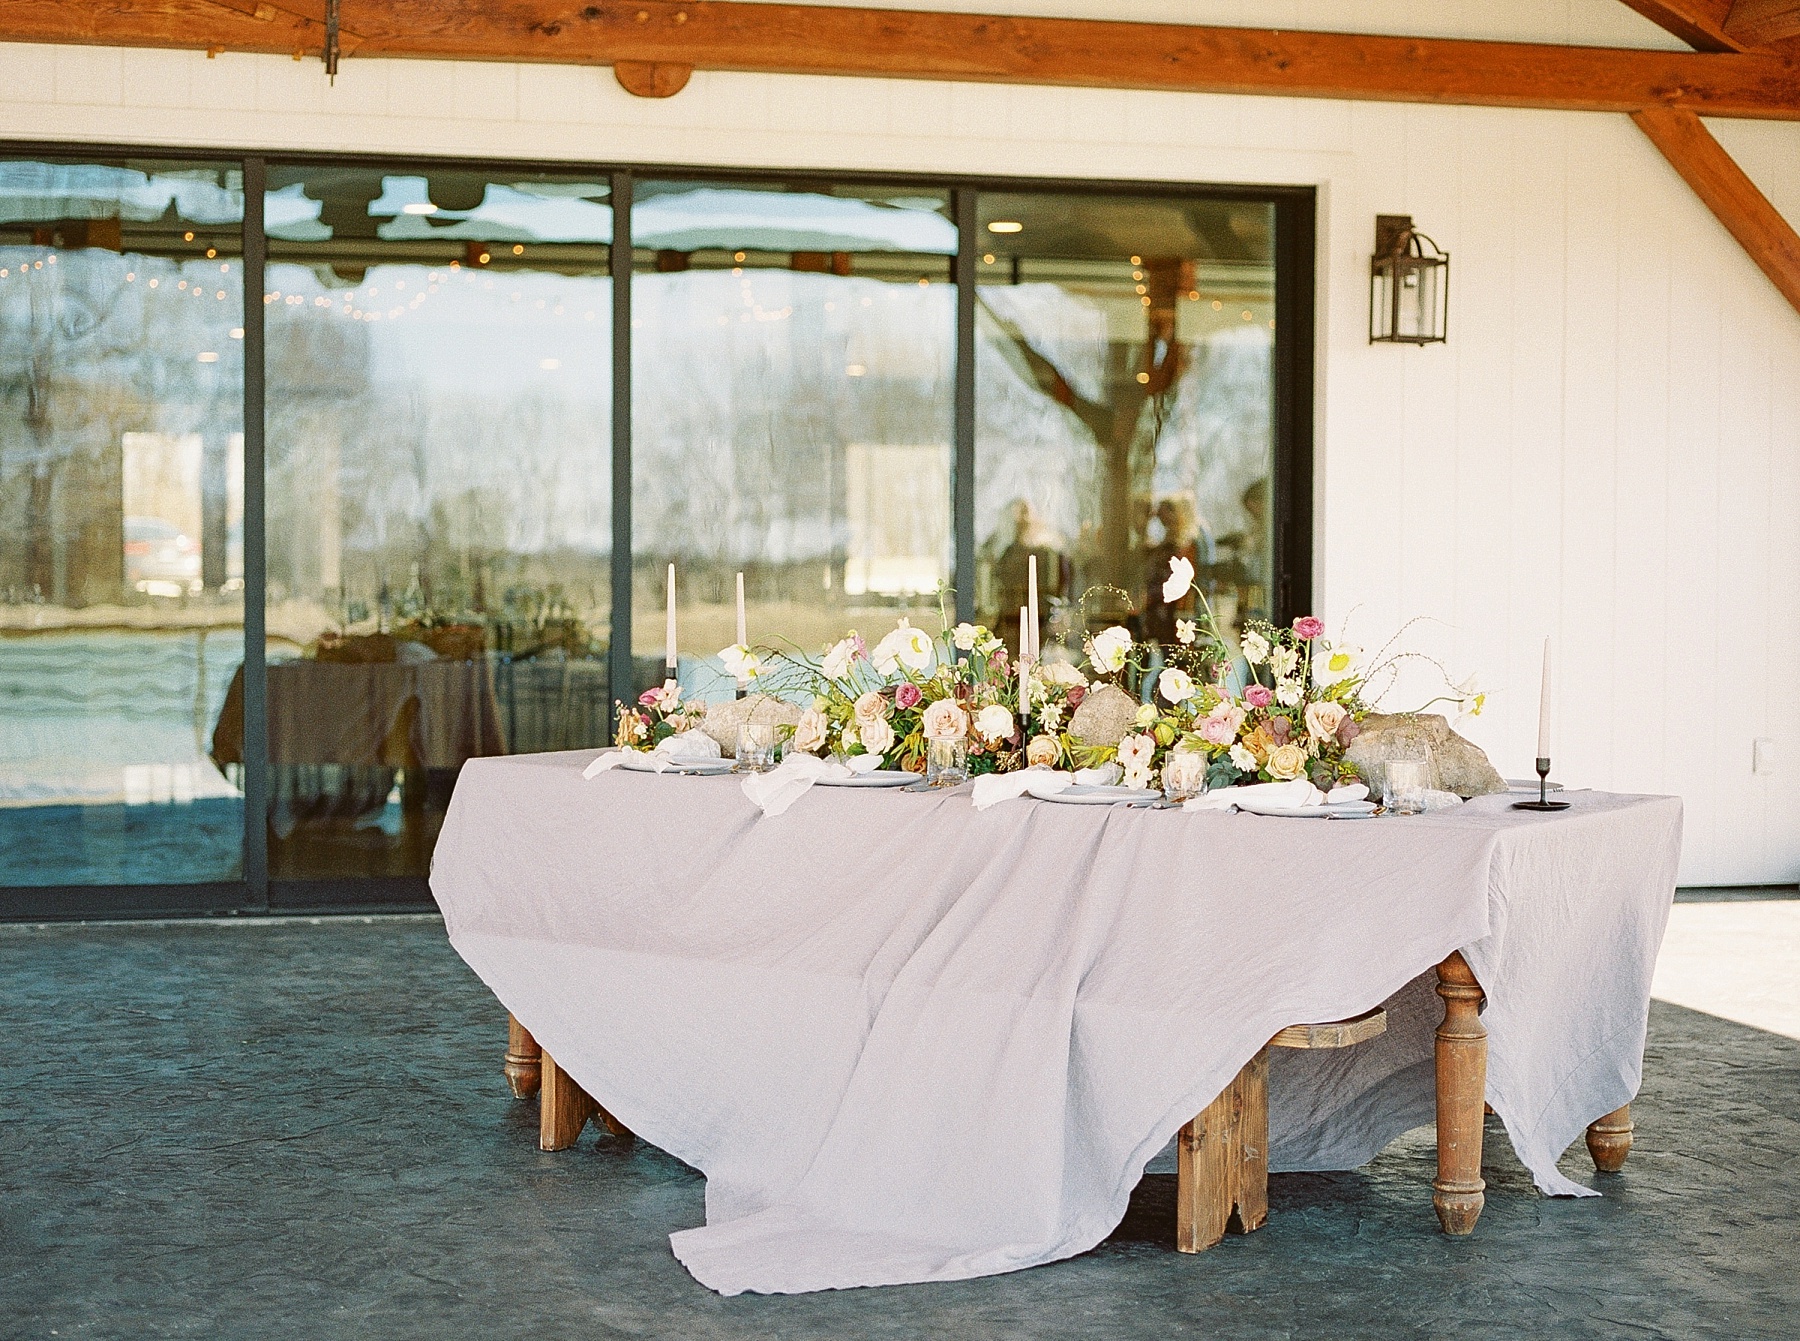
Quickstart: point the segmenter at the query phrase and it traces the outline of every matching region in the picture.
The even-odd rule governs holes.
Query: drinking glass
[[[967,780],[967,738],[949,739],[931,739],[927,741],[926,782],[929,787],[953,787]]]
[[[1415,815],[1424,812],[1424,795],[1429,783],[1428,763],[1424,758],[1391,759],[1386,765],[1383,786],[1383,803],[1388,813],[1398,815]]]
[[[743,773],[759,773],[775,768],[779,728],[777,724],[748,722],[739,726],[736,746],[734,772]]]
[[[1178,803],[1204,794],[1207,789],[1207,758],[1204,754],[1185,750],[1172,753],[1166,758],[1162,772],[1163,792],[1168,801]]]

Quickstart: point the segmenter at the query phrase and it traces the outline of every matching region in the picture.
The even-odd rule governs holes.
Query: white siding
[[[0,45],[0,129],[7,137],[322,151],[349,150],[778,167],[888,169],[1319,185],[1321,189],[1317,572],[1320,609],[1334,628],[1355,608],[1354,631],[1366,642],[1418,614],[1409,642],[1494,690],[1488,714],[1468,730],[1511,776],[1528,773],[1533,752],[1539,642],[1549,632],[1558,645],[1557,771],[1571,783],[1682,794],[1689,807],[1683,878],[1690,883],[1790,882],[1800,875],[1800,544],[1800,319],[1635,129],[1619,116],[869,80],[698,74],[679,97],[655,103],[626,96],[605,69],[350,60],[330,89],[316,60]],[[1427,350],[1367,346],[1367,266],[1376,212],[1408,212],[1453,254],[1451,343]],[[1548,40],[1673,45],[1614,0],[1549,0],[1507,7],[1396,2],[1356,8],[1357,26]],[[1791,218],[1800,218],[1800,126],[1732,123],[1714,127]],[[1342,6],[1292,0],[1259,22],[1341,28]],[[1132,4],[1128,17],[1227,20],[1242,5]],[[1752,775],[1751,740],[1766,734],[1780,743],[1782,772]],[[1014,11],[1095,12],[1097,6],[1040,2]]]

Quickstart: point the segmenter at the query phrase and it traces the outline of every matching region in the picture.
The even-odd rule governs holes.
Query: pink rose
[[[641,706],[654,707],[659,702],[662,690],[658,687],[649,689],[640,694],[638,701]]]
[[[1293,628],[1296,636],[1302,640],[1312,640],[1321,637],[1324,632],[1323,622],[1318,617],[1305,616],[1294,619]]]
[[[1070,688],[1066,697],[1068,705],[1072,709],[1079,707],[1088,692],[1084,686],[1077,685]]]
[[[922,693],[918,686],[907,680],[896,687],[895,694],[895,704],[901,711],[916,707],[922,699]]]
[[[1258,684],[1249,687],[1245,694],[1245,701],[1253,708],[1259,709],[1268,707],[1273,701],[1274,697],[1273,693],[1268,687]]]

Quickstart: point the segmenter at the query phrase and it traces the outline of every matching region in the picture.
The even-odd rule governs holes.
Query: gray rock
[[[1424,757],[1428,762],[1429,788],[1467,797],[1506,792],[1506,784],[1481,749],[1451,730],[1444,716],[1436,714],[1370,714],[1360,725],[1360,732],[1344,753],[1376,795],[1380,795],[1389,759]]]
[[[1091,687],[1070,720],[1069,733],[1080,743],[1090,746],[1116,746],[1122,737],[1133,728],[1140,705],[1133,697],[1115,685],[1102,684]]]
[[[718,742],[725,757],[734,757],[737,745],[738,728],[747,721],[768,722],[789,726],[797,724],[802,710],[797,706],[765,694],[753,693],[742,699],[710,703],[701,729]]]

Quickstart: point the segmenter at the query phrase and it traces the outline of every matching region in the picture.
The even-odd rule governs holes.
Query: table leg
[[[1438,1164],[1432,1200],[1444,1233],[1464,1236],[1472,1232],[1483,1208],[1485,1183],[1480,1174],[1482,1150],[1487,1049],[1486,1032],[1478,1014],[1483,991],[1460,953],[1454,953],[1438,966],[1438,993],[1445,1001],[1445,1016],[1436,1033],[1436,1100]]]
[[[1634,1128],[1629,1103],[1589,1125],[1586,1134],[1586,1142],[1598,1172],[1615,1173],[1621,1170],[1632,1148]]]
[[[541,1082],[541,1052],[532,1035],[509,1012],[508,1019],[508,1044],[504,1061],[504,1073],[515,1099],[524,1100],[537,1093]]]
[[[540,1123],[540,1149],[547,1151],[560,1151],[574,1146],[590,1118],[597,1119],[613,1136],[631,1138],[631,1131],[586,1093],[554,1060],[548,1052],[541,1052]]]
[[[1200,1114],[1183,1127],[1178,1140],[1177,1216],[1176,1245],[1179,1251],[1196,1254],[1218,1243],[1229,1227],[1246,1234],[1260,1227],[1267,1219],[1267,1162],[1268,1128],[1267,1089],[1268,1051],[1264,1049],[1238,1073],[1229,1086]]]

